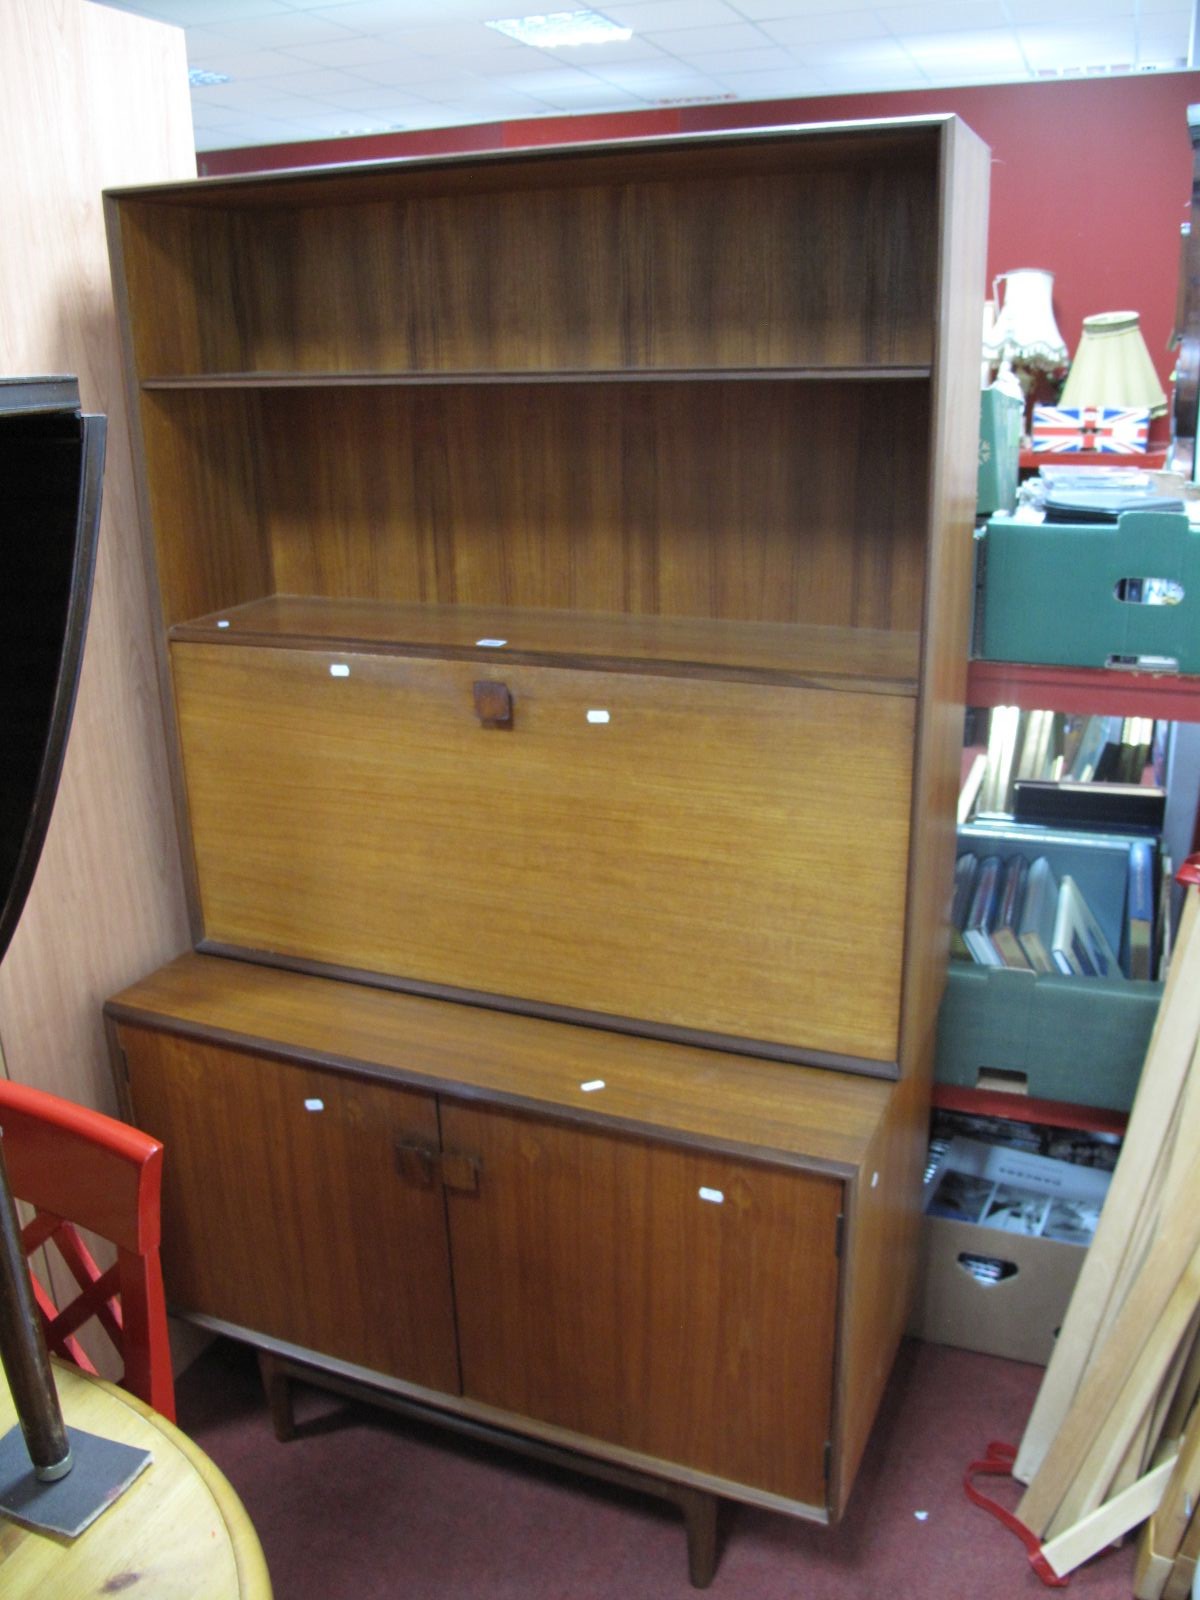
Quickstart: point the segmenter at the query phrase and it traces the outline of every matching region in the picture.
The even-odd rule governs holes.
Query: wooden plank
[[[1174,1465],[1173,1456],[1130,1485],[1121,1493],[1042,1546],[1042,1554],[1057,1575],[1065,1576],[1150,1516],[1159,1502]]]
[[[1159,1243],[1102,1347],[1094,1353],[1073,1403],[1018,1508],[1018,1516],[1038,1535],[1057,1533],[1091,1511],[1100,1502],[1190,1320],[1200,1288],[1200,1172],[1186,1206],[1165,1217]]]
[[[1200,1495],[1200,1414],[1193,1413],[1180,1445],[1160,1500],[1142,1534],[1135,1577],[1135,1591],[1154,1587],[1153,1573],[1162,1571],[1162,1562],[1174,1562],[1188,1534]]]
[[[1196,932],[1198,895],[1187,894],[1179,935],[1123,1147],[1104,1208],[1022,1440],[1013,1474],[1028,1484],[1038,1471],[1075,1395],[1125,1257],[1147,1191],[1154,1183],[1200,1029],[1200,939]]]
[[[1193,1516],[1162,1592],[1162,1600],[1190,1600],[1194,1592],[1195,1573],[1200,1562],[1200,1517]]]

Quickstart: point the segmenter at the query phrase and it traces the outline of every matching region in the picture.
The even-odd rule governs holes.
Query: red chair
[[[41,1091],[0,1079],[0,1121],[4,1158],[13,1195],[33,1207],[36,1214],[21,1233],[27,1256],[52,1241],[81,1291],[59,1310],[31,1268],[34,1292],[42,1316],[48,1350],[92,1373],[96,1370],[74,1336],[92,1316],[102,1325],[125,1364],[120,1384],[173,1422],[175,1414],[173,1380],[159,1252],[162,1145],[151,1137],[105,1115]],[[102,1273],[77,1231],[76,1225],[111,1242],[117,1249],[116,1263]]]

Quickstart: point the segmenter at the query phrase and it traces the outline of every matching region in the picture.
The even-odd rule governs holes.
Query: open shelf
[[[910,696],[917,692],[918,642],[916,633],[794,623],[772,623],[572,611],[567,609],[466,606],[274,595],[175,626],[170,637],[180,641],[355,650],[481,660],[499,672],[503,661],[618,671],[654,670],[669,675],[695,674]]]
[[[381,371],[256,371],[153,375],[144,379],[142,387],[148,391],[386,386],[569,384],[627,382],[827,382],[920,381],[930,378],[929,365],[867,365],[746,368],[721,367],[701,368],[634,367],[551,369],[440,369]]]

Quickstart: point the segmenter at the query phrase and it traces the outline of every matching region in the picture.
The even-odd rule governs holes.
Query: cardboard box
[[[928,1215],[923,1218],[918,1286],[910,1332],[925,1340],[1042,1365],[1047,1364],[1086,1252],[1082,1247]],[[1008,1271],[996,1282],[980,1281],[966,1264],[974,1256],[999,1262]]]
[[[1111,1172],[972,1138],[954,1137],[927,1181],[918,1292],[910,1331],[930,1341],[1041,1364],[1047,1363],[1110,1184]]]

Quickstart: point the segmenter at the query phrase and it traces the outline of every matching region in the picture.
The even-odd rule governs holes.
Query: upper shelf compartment
[[[541,152],[520,152],[473,165],[469,187],[460,162],[409,163],[288,179],[208,182],[113,196],[120,223],[113,236],[128,278],[136,368],[141,380],[289,375],[596,374],[927,370],[930,363],[936,280],[938,123],[841,138],[761,133],[664,146],[587,149],[551,164]]]

